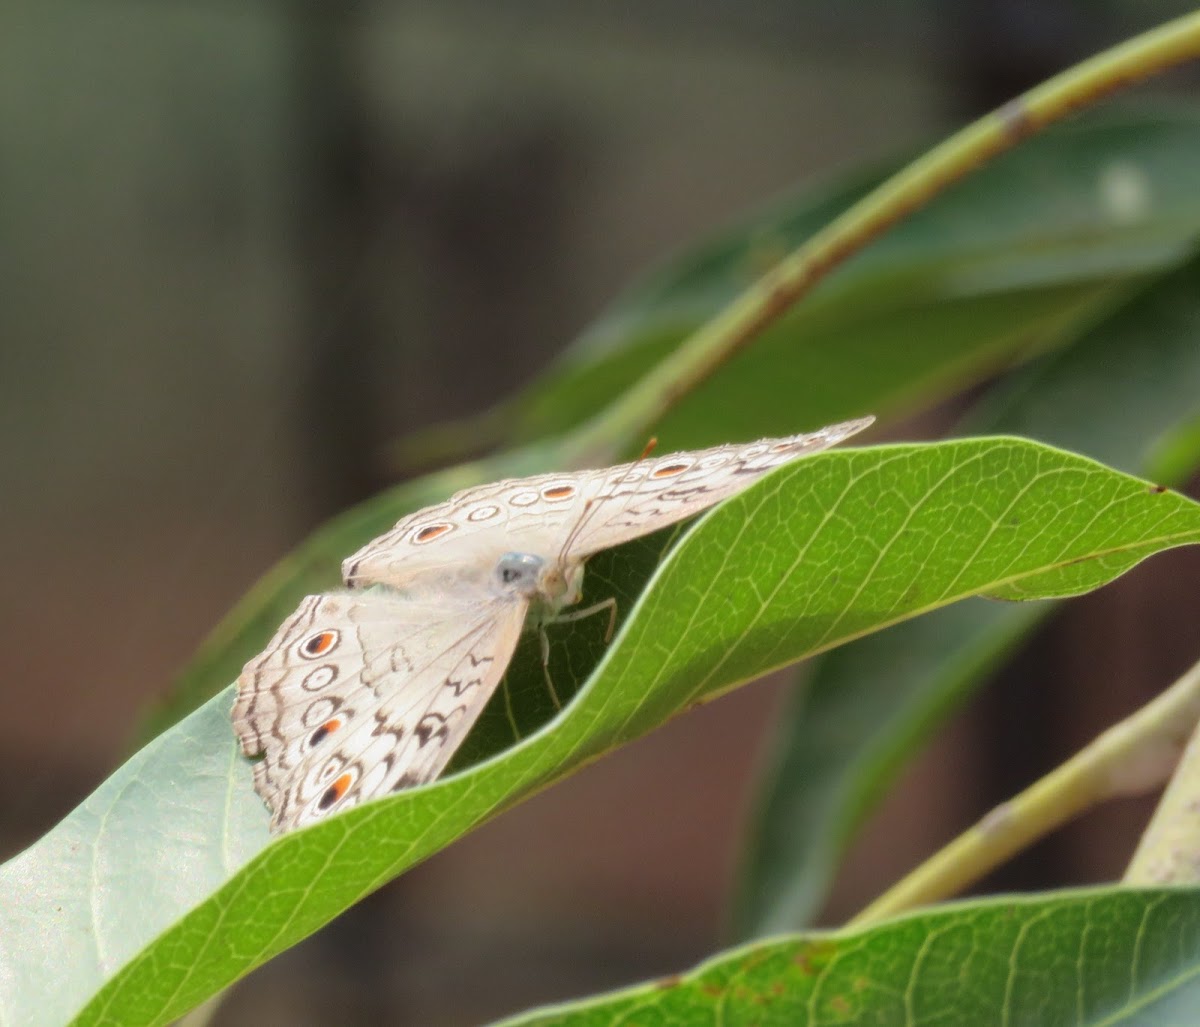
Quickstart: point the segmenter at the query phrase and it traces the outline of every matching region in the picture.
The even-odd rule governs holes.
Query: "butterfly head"
[[[520,595],[530,600],[539,600],[554,609],[574,604],[580,599],[583,567],[581,563],[564,565],[532,553],[508,552],[499,557],[494,572],[494,582],[501,591]]]
[[[507,552],[500,557],[494,571],[494,582],[502,591],[519,594],[531,600],[539,594],[542,575],[546,567],[546,561],[541,557],[531,553]]]

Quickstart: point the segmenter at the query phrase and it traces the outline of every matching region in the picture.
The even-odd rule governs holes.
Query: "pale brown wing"
[[[872,424],[873,416],[827,426],[814,432],[744,444],[733,444],[654,457],[607,470],[601,487],[594,492],[562,555],[564,563],[573,564],[595,553],[652,532],[696,514],[749,487],[771,470],[804,456],[833,447]]]
[[[872,424],[871,417],[831,425],[811,433],[654,457],[604,469],[504,480],[459,492],[447,501],[402,518],[393,529],[373,540],[343,563],[343,579],[354,588],[378,583],[417,593],[461,586],[484,588],[500,557],[507,552],[532,553],[550,561],[576,562],[595,552],[648,533],[692,515],[745,488],[772,469],[797,458],[835,445]]]
[[[232,723],[246,755],[260,758],[253,768],[256,789],[272,810],[271,830],[283,831],[303,826],[367,800],[436,778],[459,746],[502,677],[520,635],[526,603],[485,593],[470,601],[418,601],[381,590],[360,593],[309,596],[285,623],[263,653],[248,662],[240,678]]]

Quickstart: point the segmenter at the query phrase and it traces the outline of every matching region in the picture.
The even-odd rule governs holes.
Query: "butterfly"
[[[584,610],[563,612],[581,599],[584,562],[593,554],[687,518],[748,487],[767,472],[798,457],[834,446],[873,423],[870,417],[829,425],[812,433],[678,453],[602,469],[505,480],[459,492],[446,501],[408,516],[343,562],[344,591],[307,597],[239,676],[232,720],[244,754],[254,759],[254,787],[272,810],[271,828],[277,832],[304,826],[373,798],[435,779],[461,744],[503,676],[527,621],[541,631],[544,665],[549,658],[544,625],[616,608],[613,598]]]

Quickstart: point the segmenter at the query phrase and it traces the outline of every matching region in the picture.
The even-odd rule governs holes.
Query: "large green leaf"
[[[682,975],[593,998],[534,1011],[505,1021],[503,1027],[602,1027],[708,1023],[790,1027],[820,1024],[1086,1025],[1194,1023],[1200,1006],[1200,892],[1110,889],[1058,893],[1036,898],[1005,898],[959,905],[901,918],[867,931],[822,933],[767,941],[726,952]]]
[[[1098,310],[1114,284],[1168,269],[1187,255],[1200,227],[1200,199],[1191,170],[1200,162],[1200,118],[1195,109],[1122,111],[1099,110],[1028,141],[918,211],[826,279],[808,298],[656,426],[667,445],[694,446],[792,431],[796,409],[820,424],[869,410],[884,416],[950,393],[1021,354],[1070,332]],[[512,412],[522,439],[562,432],[603,409],[767,269],[877,183],[860,177],[848,184],[786,198],[673,261],[613,305],[518,402]]]
[[[817,661],[782,726],[752,834],[735,921],[740,934],[767,934],[803,926],[815,913],[848,842],[898,771],[947,711],[951,710],[1050,609],[972,601],[847,646]],[[1136,299],[1068,350],[1043,358],[971,417],[970,429],[1013,431],[1079,449],[1125,470],[1153,474],[1166,484],[1178,484],[1200,461],[1200,436],[1190,430],[1200,413],[1200,261],[1196,259]]]
[[[1059,593],[1065,569],[1075,589],[1093,588],[1155,551],[1200,540],[1200,505],[1080,457],[1016,438],[828,452],[786,466],[702,518],[661,563],[611,645],[567,709],[517,744],[456,776],[364,806],[272,842],[236,869],[264,840],[265,810],[254,816],[249,767],[235,755],[226,693],[151,744],[53,832],[0,870],[1,1018],[23,1023],[58,1022],[87,1003],[79,1023],[155,1023],[169,1020],[317,928],[359,898],[509,805],[697,702],[708,700],[759,674],[964,597],[1026,582]],[[610,584],[625,588],[645,571],[623,548],[613,553],[603,573]],[[542,678],[536,663],[515,670],[516,684]],[[552,659],[555,678],[573,669]],[[185,860],[180,844],[200,853]]]
[[[909,410],[974,382],[1036,348],[1067,337],[1137,279],[1173,266],[1200,229],[1200,197],[1187,171],[1200,163],[1200,120],[1194,112],[1104,113],[1054,130],[945,196],[855,259],[657,427],[664,449],[790,433],[859,414]],[[613,306],[541,382],[509,407],[510,434],[529,439],[573,428],[610,403],[786,250],[800,243],[874,183],[855,183],[782,202],[673,262]],[[147,739],[217,692],[263,644],[303,594],[334,586],[340,560],[407,512],[443,498],[451,489],[511,475],[568,467],[569,438],[462,467],[394,489],[328,524],[269,574],[220,624],[142,733]],[[472,449],[496,432],[471,423],[458,430]],[[428,440],[407,444],[427,458]],[[640,439],[613,439],[614,444],[641,447]]]

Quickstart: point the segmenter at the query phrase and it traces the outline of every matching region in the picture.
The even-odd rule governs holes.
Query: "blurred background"
[[[32,842],[86,796],[127,755],[138,720],[220,617],[266,569],[330,515],[396,481],[387,444],[414,429],[485,410],[542,371],[615,294],[653,263],[783,190],[919,148],[1080,58],[1191,7],[1183,2],[788,3],[784,2],[460,3],[239,5],[59,4],[0,14],[0,529],[6,709],[0,733],[0,840],[6,857]],[[463,1024],[685,968],[720,946],[755,769],[785,681],[751,687],[675,721],[479,830],[236,986],[215,1022]],[[1194,655],[1184,644],[1197,611],[1179,573],[1164,581],[1142,569],[1058,615],[992,689],[965,710],[904,779],[855,850],[823,919],[837,923],[916,861],[1176,674]],[[1149,807],[1128,802],[1045,844],[990,887],[1032,887],[1116,877]],[[1131,694],[1096,701],[1095,722],[1036,730],[1004,697],[1023,686],[1086,691],[1089,661],[1128,660]],[[950,418],[944,409],[886,429],[893,438],[933,437]],[[1012,732],[1032,737],[1023,761],[1011,760]]]

